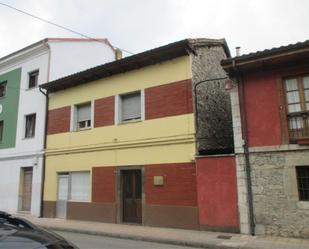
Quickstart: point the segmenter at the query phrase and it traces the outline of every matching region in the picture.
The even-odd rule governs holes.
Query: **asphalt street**
[[[115,238],[100,236],[82,234],[58,231],[54,231],[59,234],[76,245],[81,249],[195,249],[192,247],[179,246],[173,245],[165,244],[149,242],[133,240]]]

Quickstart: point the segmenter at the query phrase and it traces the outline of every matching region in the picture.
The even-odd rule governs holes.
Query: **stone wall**
[[[250,153],[250,159],[252,170],[252,184],[256,230],[256,234],[263,234],[290,237],[300,237],[309,238],[309,202],[299,201],[295,166],[309,165],[309,150],[299,150],[297,151],[286,151],[260,152]]]
[[[217,81],[209,81],[199,85],[196,90],[197,105],[195,111],[198,115],[197,126],[197,135],[198,145],[197,145],[199,154],[212,154],[229,153],[233,151],[233,136],[231,108],[229,93],[225,89],[226,80],[221,80]],[[200,81],[218,78],[227,76],[220,64],[222,59],[226,58],[226,55],[222,46],[202,46],[196,49],[196,54],[193,58],[192,65],[192,74],[193,86]]]

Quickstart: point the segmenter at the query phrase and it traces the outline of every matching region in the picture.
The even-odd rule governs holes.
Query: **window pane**
[[[89,201],[90,180],[90,173],[88,172],[72,172],[71,175],[71,198],[72,200],[81,201]]]
[[[36,87],[38,82],[38,79],[39,71],[37,71],[29,73],[29,82],[28,87],[31,88]]]
[[[6,93],[6,82],[2,82],[1,84],[0,82],[0,97],[4,97]]]
[[[141,117],[141,97],[140,92],[131,94],[121,96],[121,105],[122,121],[130,120],[135,119],[140,119]]]
[[[300,102],[299,93],[298,91],[294,91],[290,92],[287,92],[287,99],[288,103],[298,103]]]
[[[82,121],[91,120],[91,105],[89,102],[88,104],[82,105],[77,106],[77,120],[78,122]]]
[[[2,141],[3,137],[3,136],[4,122],[2,121],[0,121],[0,143]]]
[[[309,201],[309,166],[297,166],[296,168],[296,172],[298,185],[299,199],[303,201]]]
[[[309,76],[307,76],[303,78],[304,87],[305,89],[309,89]]]
[[[297,80],[298,79],[287,79],[289,80],[285,80],[286,90],[287,91],[297,90],[298,89]]]
[[[304,91],[305,93],[305,97],[306,101],[308,101],[309,103],[309,89],[308,89]]]
[[[288,105],[288,112],[291,113],[296,112],[300,112],[301,111],[301,107],[300,104],[290,104],[292,105]]]
[[[28,115],[26,116],[25,133],[25,138],[27,138],[34,137],[35,133],[36,114],[30,114],[32,115]]]

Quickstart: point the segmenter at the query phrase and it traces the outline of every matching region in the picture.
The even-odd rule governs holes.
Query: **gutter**
[[[249,209],[250,234],[254,236],[255,234],[255,229],[254,208],[253,200],[252,187],[251,166],[250,159],[249,146],[248,139],[248,135],[247,122],[246,111],[244,93],[244,86],[243,77],[241,73],[240,73],[236,64],[235,60],[233,60],[232,63],[234,69],[236,74],[236,79],[238,83],[239,81],[239,99],[241,115],[242,131],[242,133],[244,141],[243,145],[245,160],[245,167],[247,179],[247,194]]]
[[[43,151],[44,151],[43,156],[42,170],[41,193],[41,198],[40,213],[40,217],[43,217],[43,204],[44,194],[45,178],[46,158],[46,154],[47,137],[48,117],[48,108],[49,104],[48,89],[45,93],[42,89],[40,85],[39,87],[39,91],[46,97],[45,112],[45,125],[44,132]],[[47,78],[47,82],[49,82],[50,76],[51,55],[51,50],[47,40],[44,41],[44,45],[48,50],[48,61]]]

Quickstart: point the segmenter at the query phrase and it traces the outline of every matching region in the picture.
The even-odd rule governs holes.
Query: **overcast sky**
[[[297,42],[309,39],[309,0],[0,0],[2,2],[93,37],[108,38],[113,45],[135,53],[140,52],[186,38],[204,37],[209,38],[225,38],[233,55],[235,54],[235,46],[241,46],[241,53],[247,53]],[[0,57],[15,51],[42,39],[48,37],[78,37],[73,34],[32,18],[0,5]]]

